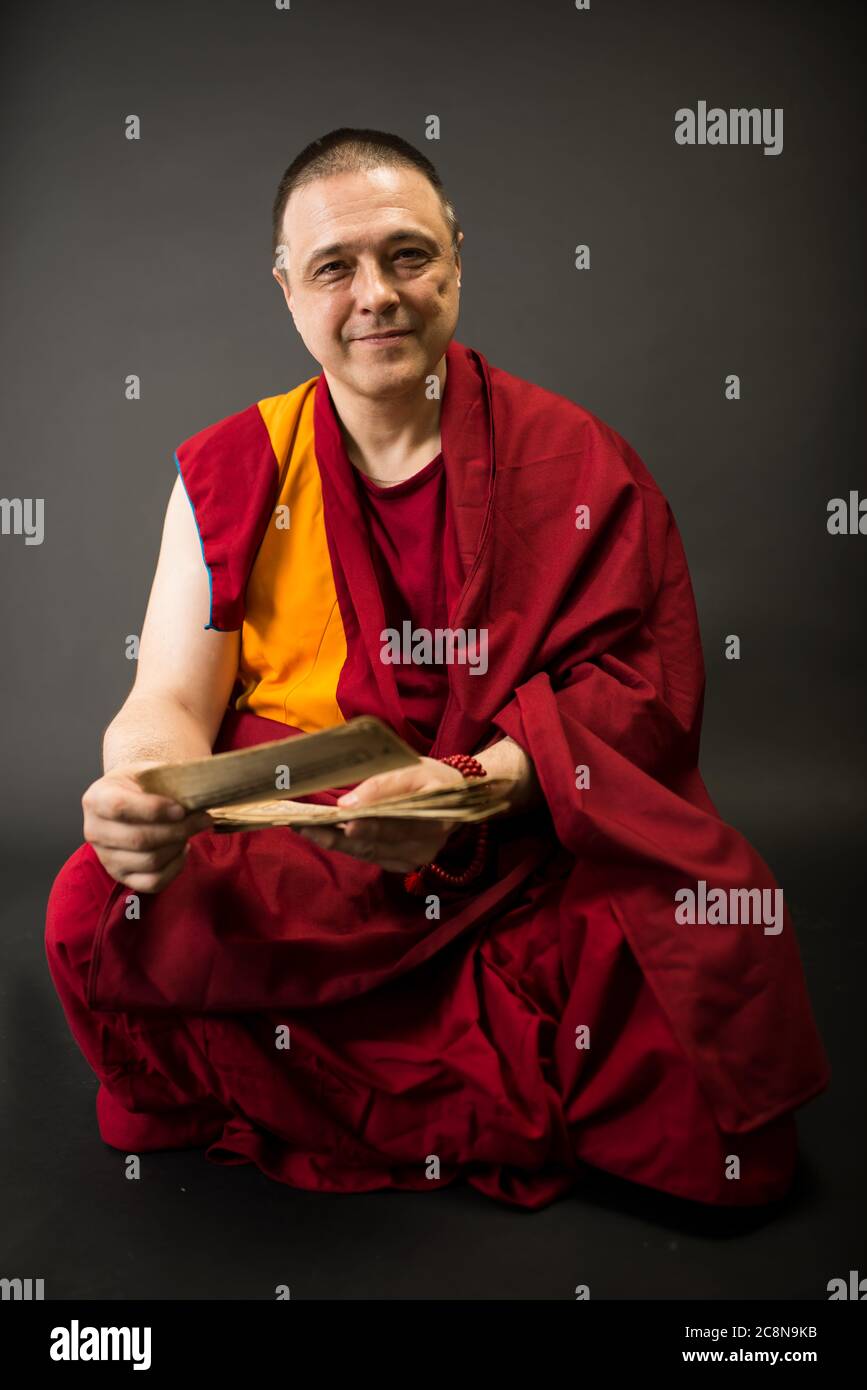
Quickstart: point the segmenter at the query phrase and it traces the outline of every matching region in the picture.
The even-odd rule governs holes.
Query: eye
[[[314,279],[327,274],[333,271],[340,270],[345,268],[345,263],[337,261],[323,264],[314,274]],[[408,248],[401,248],[396,254],[396,259],[403,256],[408,256],[418,260],[418,258],[424,259],[428,259],[427,253],[419,248]]]

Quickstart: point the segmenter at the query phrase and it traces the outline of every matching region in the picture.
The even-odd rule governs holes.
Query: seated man
[[[339,130],[305,148],[283,176],[274,205],[275,277],[319,375],[204,428],[181,445],[132,693],[104,735],[104,773],[83,795],[85,842],[60,870],[48,900],[47,960],[74,1037],[100,1081],[96,1117],[105,1143],[129,1151],[200,1145],[214,1163],[253,1163],[277,1181],[314,1190],[427,1189],[462,1179],[500,1201],[537,1209],[569,1189],[588,1165],[681,1198],[721,1205],[763,1204],[786,1193],[797,1161],[794,1110],[827,1087],[830,1072],[809,1004],[792,926],[768,867],[715,810],[697,770],[704,670],[689,574],[671,510],[640,459],[619,435],[579,405],[499,369],[456,339],[463,235],[433,165],[404,140],[380,132]],[[476,828],[438,822],[357,820],[338,828],[217,833],[210,818],[140,789],[134,770],[331,727],[362,713],[378,716],[423,756],[415,767],[371,778],[341,795],[362,803],[488,774],[511,780],[510,810]]]

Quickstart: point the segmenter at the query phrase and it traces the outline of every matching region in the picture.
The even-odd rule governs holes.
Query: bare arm
[[[132,774],[136,767],[209,755],[236,676],[240,647],[240,632],[222,633],[206,628],[210,604],[209,584],[192,510],[179,477],[168,502],[160,552],[142,630],[135,684],[121,710],[105,731],[103,743],[104,773],[83,794],[84,835],[111,876],[136,891],[159,892],[182,870],[190,836],[210,825],[208,814],[189,812],[169,798],[143,792]]]
[[[540,804],[543,799],[535,769],[524,750],[510,736],[506,736],[476,756],[490,778],[507,778],[513,783],[509,798],[511,811],[524,811]]]
[[[240,633],[206,630],[210,604],[209,585],[193,514],[179,477],[176,481],[167,508],[160,552],[142,631],[135,684],[117,716],[106,729],[103,742],[104,772],[128,763],[172,761],[209,755],[238,669]]]

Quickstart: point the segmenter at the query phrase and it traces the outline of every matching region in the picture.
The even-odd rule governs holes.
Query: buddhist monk
[[[828,1086],[829,1067],[809,1003],[793,926],[768,866],[716,810],[697,770],[704,676],[694,599],[678,528],[661,490],[628,442],[585,408],[496,366],[457,339],[463,232],[433,164],[391,133],[342,128],[310,144],[285,171],[273,205],[273,276],[319,373],[204,426],[180,444],[132,692],[104,734],[104,774],[83,792],[83,842],[58,872],[47,907],[47,963],[74,1038],[97,1077],[96,1118],[103,1142],[123,1152],[198,1146],[217,1164],[253,1163],[277,1182],[319,1191],[426,1190],[464,1180],[497,1201],[538,1210],[595,1170],[696,1203],[757,1207],[788,1192],[798,1159],[794,1111]],[[479,824],[351,819],[335,828],[218,831],[210,816],[140,789],[138,770],[329,728],[364,713],[385,721],[421,756],[418,764],[318,796],[348,806],[489,777],[509,779],[509,809]]]

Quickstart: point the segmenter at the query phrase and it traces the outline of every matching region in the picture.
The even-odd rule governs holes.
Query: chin
[[[423,374],[427,357],[422,353],[417,351],[409,352],[405,351],[399,356],[388,360],[384,354],[380,360],[368,362],[359,368],[355,363],[359,376],[371,379],[405,379]]]
[[[423,374],[408,364],[390,366],[384,365],[378,369],[373,369],[359,375],[359,383],[362,388],[379,395],[387,393],[391,387],[397,392],[403,392],[409,383],[416,380],[423,380]]]

